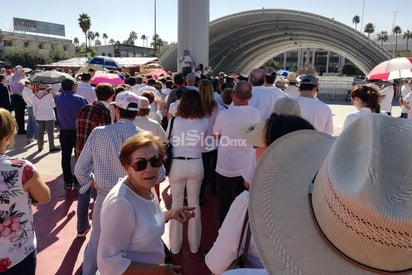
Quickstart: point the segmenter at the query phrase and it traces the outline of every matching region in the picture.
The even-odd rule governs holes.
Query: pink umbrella
[[[400,58],[395,58],[382,62],[373,68],[367,76],[368,80],[392,80],[402,78],[412,78],[412,57],[398,57]]]
[[[124,84],[124,80],[117,74],[109,73],[100,73],[102,74],[97,74],[91,79],[90,84],[95,85],[99,84],[100,83],[109,83],[113,85],[119,85]]]
[[[167,74],[167,72],[161,69],[154,69],[149,72],[144,74],[146,77],[150,75],[151,75],[156,79],[157,79],[162,76],[166,76]]]

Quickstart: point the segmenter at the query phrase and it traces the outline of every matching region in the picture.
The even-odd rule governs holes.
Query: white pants
[[[197,159],[182,160],[173,159],[171,170],[169,174],[169,180],[171,188],[172,198],[172,209],[178,208],[183,206],[185,189],[186,189],[187,199],[187,203],[189,207],[195,207],[195,217],[190,219],[188,223],[188,240],[190,251],[193,253],[197,253],[200,245],[201,235],[201,216],[199,204],[199,194],[204,172],[203,171],[203,165],[202,158]],[[171,252],[175,254],[179,253],[182,245],[182,232],[183,224],[175,220],[171,220],[169,233],[170,247]]]

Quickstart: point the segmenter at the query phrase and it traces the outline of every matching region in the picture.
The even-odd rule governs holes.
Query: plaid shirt
[[[82,107],[76,119],[76,136],[75,155],[75,159],[77,160],[85,144],[88,137],[92,131],[95,127],[104,125],[111,124],[111,116],[110,111],[101,101],[96,101],[92,104],[88,104]]]

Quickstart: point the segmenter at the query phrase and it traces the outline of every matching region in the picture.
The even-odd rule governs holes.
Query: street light
[[[156,55],[157,49],[157,44],[156,29],[156,12],[157,14],[156,9],[156,0],[154,0],[154,52]]]

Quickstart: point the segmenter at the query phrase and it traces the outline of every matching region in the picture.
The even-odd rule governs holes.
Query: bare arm
[[[24,190],[28,192],[33,201],[33,203],[37,203],[40,204],[49,202],[51,198],[50,191],[49,187],[46,185],[37,172],[35,172],[33,177],[24,185]]]

